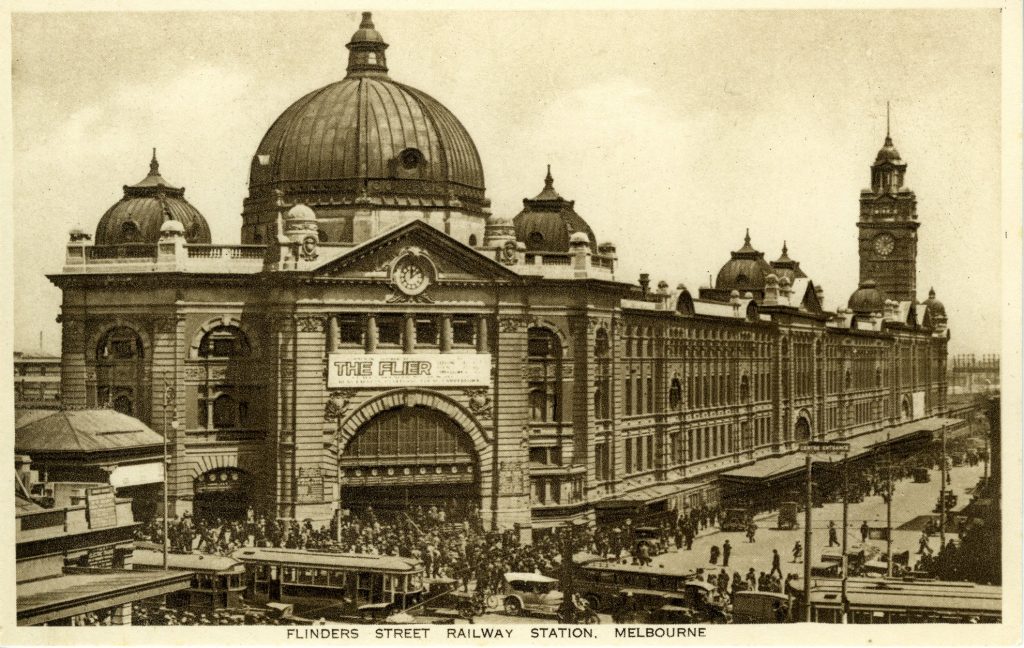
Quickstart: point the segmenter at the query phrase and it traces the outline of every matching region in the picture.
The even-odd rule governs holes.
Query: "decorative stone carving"
[[[517,249],[516,241],[509,240],[503,245],[499,252],[499,261],[506,265],[516,265],[518,258],[516,253]]]
[[[488,388],[480,388],[478,389],[468,389],[463,391],[468,398],[468,406],[471,413],[479,419],[489,419],[492,415],[492,404]]]
[[[330,421],[340,421],[348,411],[351,400],[356,394],[355,390],[335,390],[330,393],[324,412],[324,419]]]
[[[529,328],[537,323],[536,317],[523,315],[510,316],[500,317],[498,321],[501,333],[515,333],[523,329]]]
[[[316,237],[312,236],[306,236],[303,240],[300,249],[300,258],[305,261],[315,261],[318,257],[318,250],[317,252],[318,241]],[[317,227],[313,224],[314,229]]]
[[[185,366],[185,378],[189,381],[200,381],[204,379],[205,375],[204,367],[199,366]]]
[[[325,321],[323,317],[309,316],[303,316],[296,319],[297,326],[300,332],[322,332],[324,329]]]

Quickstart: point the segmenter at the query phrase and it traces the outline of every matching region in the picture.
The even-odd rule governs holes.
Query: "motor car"
[[[510,616],[518,616],[524,614],[537,614],[557,617],[564,595],[558,588],[558,580],[535,573],[523,572],[508,572],[503,575],[502,598],[502,606],[505,613]]]
[[[720,526],[720,530],[724,532],[745,531],[752,517],[750,511],[745,508],[729,508],[723,512]]]
[[[780,529],[786,529],[790,530],[799,528],[798,515],[798,505],[796,502],[789,501],[782,502],[779,509],[777,527]]]
[[[930,482],[930,473],[928,469],[924,467],[913,468],[912,473],[913,481],[916,483],[926,483]]]
[[[783,623],[791,620],[789,613],[790,607],[789,597],[785,594],[773,592],[745,591],[738,591],[733,594],[731,611],[733,623]]]

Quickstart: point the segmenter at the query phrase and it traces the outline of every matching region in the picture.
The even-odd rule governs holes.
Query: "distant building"
[[[951,394],[968,394],[998,391],[1000,387],[1000,356],[996,354],[986,354],[979,356],[972,354],[960,354],[951,357],[949,364],[948,386]]]
[[[61,404],[61,357],[38,352],[31,353],[15,351],[14,356],[14,391],[16,408],[59,408]]]
[[[129,500],[116,497],[112,486],[94,483],[40,482],[29,457],[20,454],[15,460],[16,573],[17,625],[131,625],[133,602],[183,590],[190,586],[191,572],[130,571],[135,523]]]

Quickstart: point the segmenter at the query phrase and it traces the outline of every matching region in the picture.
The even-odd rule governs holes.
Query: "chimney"
[[[650,277],[649,273],[641,273],[640,275],[639,284],[642,291],[642,294],[645,298],[648,295],[650,286]]]

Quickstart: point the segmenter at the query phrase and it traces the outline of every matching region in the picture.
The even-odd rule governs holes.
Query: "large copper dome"
[[[270,128],[259,145],[252,162],[250,177],[251,199],[275,190],[311,205],[319,204],[316,194],[331,204],[345,204],[358,197],[403,196],[407,205],[446,205],[457,199],[469,205],[484,204],[484,176],[478,151],[465,128],[447,108],[426,93],[394,81],[388,76],[384,50],[388,47],[374,27],[369,13],[364,13],[362,23],[348,44],[350,55],[346,78],[309,93],[290,106]]]
[[[172,185],[161,176],[154,149],[149,173],[142,181],[133,185],[124,185],[124,197],[108,209],[98,222],[95,238],[95,245],[154,244],[159,241],[162,224],[173,219],[181,223],[187,243],[211,244],[211,234],[208,224],[200,212],[184,198],[184,188]]]

